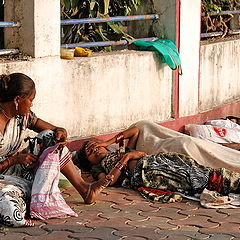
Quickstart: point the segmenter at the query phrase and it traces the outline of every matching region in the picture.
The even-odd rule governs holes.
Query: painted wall
[[[226,41],[215,43],[205,44],[201,46],[201,60],[200,69],[201,73],[200,84],[200,103],[199,107],[200,111],[204,111],[227,102],[232,102],[239,98],[240,92],[240,54],[239,56],[240,48],[240,40],[232,40],[230,41]]]
[[[39,117],[47,120],[67,128],[70,136],[98,134],[123,128],[140,119],[150,119],[154,121],[163,121],[170,118],[171,114],[171,108],[172,70],[162,64],[157,57],[150,52],[123,51],[116,54],[102,54],[87,58],[82,58],[74,60],[65,60],[57,58],[47,57],[18,62],[0,63],[0,72],[6,73],[15,72],[23,72],[31,77],[35,80],[37,87],[37,96],[34,102],[33,109]]]
[[[152,1],[145,1],[141,8],[137,11],[142,14],[147,12],[153,13],[157,12],[159,15],[159,20],[152,23],[135,22],[130,24],[133,33],[134,33],[139,37],[147,36],[148,32],[153,33],[160,38],[166,38],[174,41],[179,48],[182,63],[183,75],[179,76],[175,75],[172,77],[175,89],[172,89],[172,95],[180,98],[173,100],[173,110],[172,115],[181,117],[198,113],[199,97],[199,62],[200,54],[199,56],[200,46],[200,31],[201,9],[201,0],[181,0],[171,0],[167,1],[163,0],[154,0]]]
[[[32,109],[42,118],[67,128],[70,136],[86,136],[111,132],[123,128],[140,119],[147,119],[158,122],[163,122],[171,119],[172,91],[172,71],[167,66],[162,64],[152,52],[121,51],[116,54],[96,54],[89,58],[83,58],[71,60],[64,60],[57,57],[34,58],[27,61],[0,62],[0,72],[4,73],[17,72],[24,72],[35,80],[37,87],[37,96]],[[240,41],[231,41],[201,46],[201,92],[200,97],[201,107],[195,114],[209,110],[216,106],[220,106],[240,98],[239,83],[239,61],[236,61]],[[192,101],[185,105],[186,112],[191,106]],[[218,53],[217,57],[213,57],[213,51]],[[181,97],[186,97],[187,90]],[[226,52],[232,53],[226,56]]]
[[[176,102],[173,96],[176,92],[179,97],[179,109],[180,117],[196,116],[202,112],[240,99],[239,82],[239,62],[237,54],[239,50],[239,40],[202,46],[200,55],[200,0],[193,1],[189,0],[182,1],[177,10],[179,1],[154,1],[154,9],[160,13],[161,23],[154,25],[155,32],[159,30],[159,34],[173,40],[179,39],[180,51],[183,67],[183,74],[179,79],[179,89],[176,83],[178,76],[169,67],[162,63],[159,56],[151,52],[130,51],[126,50],[110,53],[94,53],[90,58],[78,58],[71,60],[60,59],[58,50],[60,34],[59,33],[60,19],[53,15],[49,15],[50,9],[44,10],[47,6],[46,1],[28,0],[34,9],[35,17],[28,15],[22,16],[18,6],[22,6],[24,12],[26,7],[25,0],[14,0],[18,7],[14,20],[21,22],[21,28],[13,29],[6,34],[8,43],[16,47],[18,43],[20,50],[35,57],[19,61],[0,62],[0,73],[24,72],[35,80],[37,87],[37,95],[33,108],[38,116],[57,125],[67,128],[70,137],[77,136],[83,137],[114,132],[124,128],[132,123],[142,119],[148,119],[159,123],[171,120],[173,107]],[[37,23],[44,25],[46,21],[41,22],[41,18],[46,18],[46,14],[54,18],[50,29],[37,27]],[[32,26],[32,35],[23,36],[28,26]],[[51,10],[59,4],[59,0],[51,0]],[[15,11],[8,0],[9,12]],[[228,109],[225,113],[234,113],[228,104]],[[179,20],[176,13],[178,9],[180,13]],[[44,31],[42,37],[39,31]],[[45,41],[52,36],[49,42]],[[221,116],[216,114],[212,116]]]

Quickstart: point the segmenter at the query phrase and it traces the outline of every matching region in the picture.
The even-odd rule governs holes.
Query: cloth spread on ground
[[[187,155],[196,160],[198,164],[209,167],[214,168],[226,168],[235,171],[240,172],[240,152],[233,149],[222,146],[219,144],[212,142],[192,137],[159,125],[155,123],[148,121],[144,120],[133,124],[137,126],[140,130],[140,131],[136,147],[136,150],[145,152],[148,154],[156,154],[160,152],[174,152],[181,153]]]
[[[143,151],[149,154],[155,154],[161,152],[176,152],[188,155],[194,159],[200,164],[206,166],[214,168],[226,168],[235,171],[240,172],[240,152],[220,145],[219,144],[204,140],[191,137],[186,135],[164,127],[149,121],[140,121],[133,125],[137,125],[140,130],[136,148],[139,151]],[[230,193],[226,198],[231,198],[234,196],[239,196],[238,194],[234,194]],[[219,176],[217,179],[212,176],[212,180],[215,180],[215,184],[219,180]],[[224,204],[226,208],[227,207],[232,207],[233,204],[230,205]],[[217,195],[222,196],[215,191],[210,191]],[[240,205],[234,204],[235,207],[239,207]],[[208,204],[208,208],[214,205]],[[235,199],[234,200],[238,198],[236,197],[232,198]]]
[[[175,69],[179,68],[179,73],[182,74],[181,66],[181,62],[177,47],[176,46],[171,40],[165,39],[158,39],[154,41],[146,41],[138,40],[133,42],[137,47],[138,45],[139,50],[147,51],[151,51],[158,52],[162,57],[162,62],[168,64],[168,66],[173,70],[177,70]]]
[[[210,170],[197,164],[196,161],[185,155],[176,153],[160,153],[155,155],[149,155],[138,160],[137,164],[134,170],[134,172],[124,169],[120,177],[121,181],[119,182],[122,187],[124,187],[136,190],[140,188],[142,196],[162,202],[172,202],[180,199],[172,192],[180,192],[186,195],[194,195],[195,193],[199,193],[207,186]],[[114,152],[109,154],[102,160],[100,164],[95,166],[101,167],[101,171],[98,169],[98,173],[103,172],[108,174],[115,165],[118,160],[119,162],[118,153]],[[161,194],[157,194],[157,191],[150,193],[149,189],[157,189],[162,191]],[[93,172],[97,169],[93,166],[92,170]],[[144,189],[139,187],[143,187],[147,189]]]
[[[223,194],[236,193],[240,193],[240,173],[234,172],[223,168],[217,169],[208,168],[198,164],[195,160],[183,154],[167,152],[168,153],[159,153],[155,155],[149,155],[139,159],[133,172],[129,171],[127,175],[125,170],[122,171],[121,177],[125,177],[121,183],[121,186],[137,190],[145,197],[155,201],[168,202],[181,201],[179,194],[183,196],[199,196],[205,188],[218,191]],[[100,163],[102,170],[101,172],[109,173],[116,163],[117,159],[117,153],[110,153]]]

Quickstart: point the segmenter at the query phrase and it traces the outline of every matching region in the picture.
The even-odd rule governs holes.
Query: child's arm
[[[221,144],[223,146],[231,148],[236,150],[240,150],[240,143],[218,143]]]
[[[136,145],[136,142],[138,138],[139,132],[139,128],[135,126],[133,126],[119,133],[112,138],[106,141],[100,142],[89,142],[89,144],[85,147],[90,148],[94,147],[93,148],[101,147],[106,147],[112,144],[121,142],[122,141],[125,139],[128,139],[128,142],[127,147],[134,149]]]
[[[130,152],[126,154],[123,157],[115,166],[110,172],[108,175],[113,175],[113,179],[110,185],[114,185],[117,181],[121,174],[122,169],[126,166],[127,166],[128,161],[132,159],[140,159],[142,157],[146,156],[147,154],[143,152]],[[106,177],[106,174],[102,172],[98,174],[98,179],[100,179]]]

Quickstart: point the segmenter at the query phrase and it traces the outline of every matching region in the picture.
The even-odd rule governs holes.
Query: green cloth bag
[[[179,69],[179,73],[182,74],[181,66],[181,62],[177,47],[176,46],[171,40],[165,39],[158,39],[154,41],[145,41],[139,40],[131,42],[137,46],[139,50],[146,51],[152,51],[160,53],[162,57],[162,62],[168,64],[169,67],[173,70]]]

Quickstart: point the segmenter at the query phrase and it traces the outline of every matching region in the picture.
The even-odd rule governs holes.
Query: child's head
[[[80,168],[86,171],[90,171],[91,170],[91,166],[94,165],[99,164],[104,157],[109,153],[109,150],[104,147],[100,146],[96,148],[92,145],[91,147],[92,142],[93,143],[92,141],[85,141],[82,146],[80,150],[76,153],[76,159],[74,159],[74,164],[78,166]],[[95,142],[99,142],[98,138],[97,140],[94,140],[94,143]],[[87,145],[90,143],[91,148]]]
[[[91,169],[91,163],[90,163],[86,154],[85,148],[89,141],[85,141],[82,145],[80,149],[81,150],[78,150],[74,159],[73,160],[74,164],[81,169],[85,171],[90,171]]]

